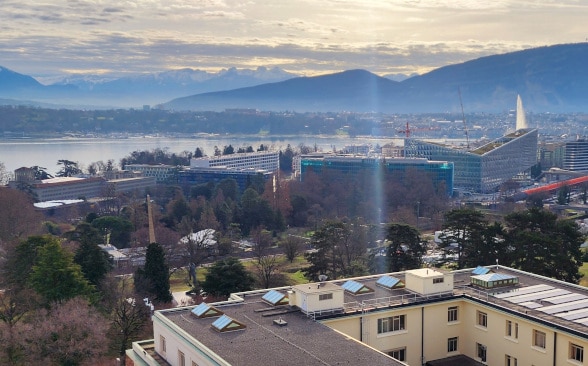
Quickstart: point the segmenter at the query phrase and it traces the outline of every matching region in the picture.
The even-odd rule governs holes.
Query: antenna
[[[460,87],[458,87],[458,91],[460,102],[461,110],[462,114],[462,118],[464,125],[465,134],[466,138],[466,144],[468,151],[469,149],[469,139],[467,126],[465,116],[462,100],[461,92]]]

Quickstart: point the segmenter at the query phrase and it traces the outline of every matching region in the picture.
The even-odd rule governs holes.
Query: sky
[[[443,66],[487,56],[547,45],[588,41],[588,30],[585,25],[588,14],[588,1],[580,0],[201,0],[2,0],[0,14],[0,65],[17,72],[38,78],[75,73],[119,76],[158,72],[186,68],[215,72],[225,68],[252,69],[259,67],[278,67],[290,72],[308,76],[361,68],[382,75],[424,73]]]

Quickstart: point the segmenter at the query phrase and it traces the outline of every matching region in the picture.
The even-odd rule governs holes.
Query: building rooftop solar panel
[[[543,299],[543,301],[545,301],[554,304],[561,304],[579,300],[588,299],[588,296],[580,294],[574,293],[569,293],[571,294],[567,294],[550,298]]]
[[[585,300],[580,300],[566,303],[562,304],[548,306],[538,309],[540,311],[551,315],[579,309],[588,308],[588,299],[583,299]]]
[[[563,313],[559,313],[555,315],[566,320],[570,320],[572,321],[585,318],[588,318],[588,308],[584,309],[580,309],[567,312]]]
[[[544,306],[536,302],[530,301],[528,302],[521,303],[518,305],[521,305],[527,307],[531,309],[536,309]]]
[[[554,288],[553,286],[542,284],[536,285],[520,288],[510,291],[493,295],[493,296],[498,298],[505,299],[511,297],[527,294],[543,291],[549,290]]]
[[[530,301],[535,301],[557,296],[562,295],[568,294],[571,292],[563,289],[553,289],[551,290],[543,291],[522,295],[507,298],[504,300],[517,304]]]

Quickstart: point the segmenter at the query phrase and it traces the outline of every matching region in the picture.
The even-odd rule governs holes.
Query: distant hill
[[[520,94],[528,111],[543,112],[588,112],[588,68],[584,65],[588,59],[588,42],[544,47],[485,57],[463,63],[440,68],[423,75],[406,78],[402,75],[389,75],[381,77],[364,70],[353,70],[313,77],[297,77],[278,68],[259,68],[255,70],[239,70],[232,68],[216,73],[187,69],[115,79],[105,79],[95,75],[75,75],[52,81],[51,85],[43,85],[31,77],[0,67],[0,104],[16,100],[29,105],[36,103],[68,108],[115,107],[125,108],[159,104],[165,108],[177,110],[222,110],[232,108],[249,108],[279,111],[346,111],[402,113],[437,112],[460,112],[459,89],[465,112],[497,112],[515,108],[516,94]]]
[[[423,112],[460,111],[459,89],[461,93],[464,107],[467,112],[483,111],[487,112],[504,111],[515,107],[517,94],[521,95],[527,110],[539,112],[567,112],[588,111],[588,68],[584,65],[588,57],[588,43],[580,43],[537,48],[500,55],[485,57],[459,64],[443,67],[420,76],[415,76],[399,82],[380,77],[363,70],[355,70],[322,76],[296,78],[281,82],[234,90],[196,95],[176,99],[164,104],[165,108],[180,110],[219,110],[227,108],[254,108],[265,110],[330,111]]]

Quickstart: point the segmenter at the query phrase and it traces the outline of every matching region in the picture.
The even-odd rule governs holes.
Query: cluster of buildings
[[[132,349],[127,350],[127,364],[138,365],[208,366],[213,365],[425,365],[433,366],[467,365],[535,365],[583,365],[585,361],[584,351],[588,346],[588,288],[497,265],[454,271],[426,268],[362,277],[312,283],[232,294],[227,301],[156,311],[153,316],[153,339],[133,343]]]

